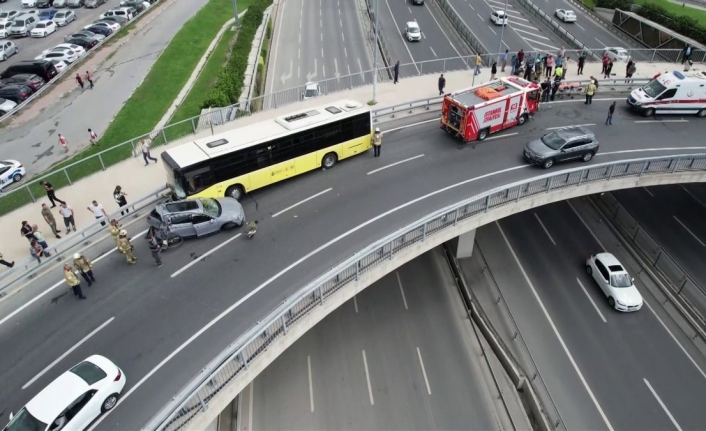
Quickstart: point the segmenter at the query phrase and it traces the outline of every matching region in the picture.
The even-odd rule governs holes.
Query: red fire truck
[[[541,91],[538,85],[515,76],[510,76],[445,95],[442,106],[441,128],[453,135],[461,138],[466,142],[477,140],[482,141],[491,133],[503,130],[516,125],[521,125],[525,123],[530,115],[537,110]]]

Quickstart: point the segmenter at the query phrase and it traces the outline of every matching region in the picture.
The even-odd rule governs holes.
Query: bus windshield
[[[643,86],[642,90],[651,98],[655,98],[665,91],[666,87],[656,79],[654,79],[644,86]]]

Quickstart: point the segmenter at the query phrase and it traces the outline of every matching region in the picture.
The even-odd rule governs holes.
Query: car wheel
[[[545,169],[547,169],[551,168],[554,164],[554,159],[552,158],[548,158],[542,163],[542,167]]]
[[[322,164],[325,169],[329,169],[333,167],[336,164],[337,160],[337,155],[334,153],[327,153],[322,160]]]
[[[477,138],[478,141],[482,141],[486,139],[488,135],[488,130],[487,128],[479,131]]]
[[[590,151],[586,153],[585,153],[582,159],[583,162],[588,162],[592,159],[594,154],[592,153],[594,152]]]
[[[230,197],[234,199],[239,201],[243,196],[244,194],[244,190],[242,186],[240,185],[234,185],[227,188],[225,196]]]
[[[586,272],[590,275],[592,275],[592,267],[590,265],[586,265]]]
[[[22,179],[22,175],[18,173],[17,173],[11,178],[13,178],[13,182],[18,182]]]
[[[4,54],[0,57],[0,61],[5,61],[7,58]]]
[[[43,37],[47,37],[48,33],[49,32],[44,32]]]
[[[220,228],[223,230],[230,230],[238,226],[237,224],[233,222],[230,222],[225,224]]]
[[[101,406],[101,411],[104,413],[113,409],[117,403],[119,398],[119,394],[115,393],[106,398],[103,402]]]
[[[609,297],[608,299],[608,303],[611,308],[615,309],[615,299],[613,297]]]

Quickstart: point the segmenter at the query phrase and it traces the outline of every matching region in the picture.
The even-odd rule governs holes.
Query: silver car
[[[54,0],[54,1],[52,5],[53,8],[63,8],[67,6],[67,0]]]
[[[577,159],[587,162],[591,160],[598,151],[599,144],[592,132],[584,127],[580,126],[573,126],[552,131],[538,139],[531,141],[525,146],[524,155],[525,160],[535,165],[538,165],[546,169],[552,167],[556,162],[560,162]]]
[[[83,6],[84,4],[84,0],[68,0],[66,4],[68,7],[73,8],[79,8]]]
[[[84,6],[87,8],[96,8],[101,5],[106,3],[106,0],[86,0]]]
[[[60,11],[54,16],[53,20],[58,26],[62,27],[67,25],[78,18],[73,11],[69,10],[64,11]]]
[[[0,41],[0,61],[4,61],[11,56],[18,53],[19,51],[16,45],[11,41]]]
[[[209,198],[193,199],[164,203],[157,206],[147,217],[149,225],[160,230],[166,227],[168,231],[177,234],[182,237],[199,237],[215,233],[221,230],[234,228],[243,224],[245,218],[242,206],[237,200],[228,197],[213,199]]]
[[[17,106],[17,103],[13,101],[1,98],[0,99],[0,117],[4,116],[7,112],[9,112]]]

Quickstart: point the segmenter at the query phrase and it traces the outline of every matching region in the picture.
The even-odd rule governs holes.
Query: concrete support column
[[[452,245],[451,249],[455,251],[456,257],[457,259],[461,259],[471,257],[473,252],[475,236],[475,230],[473,230],[459,236],[451,241]]]

